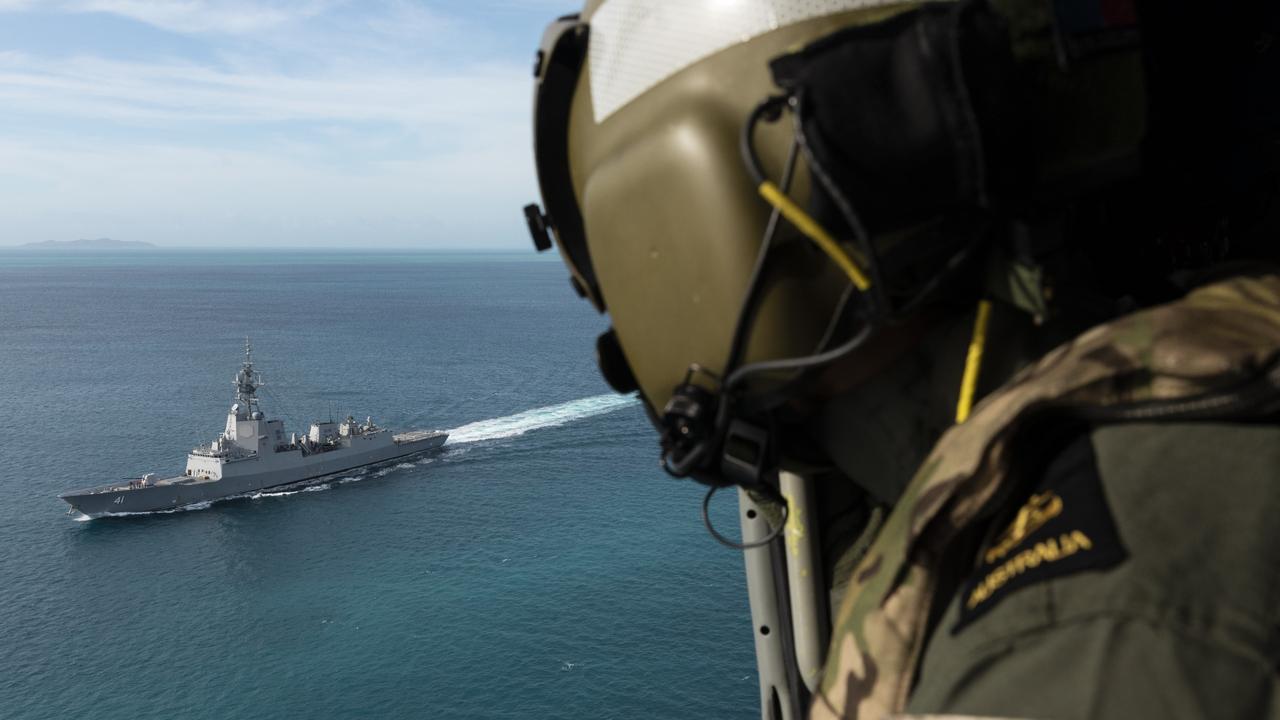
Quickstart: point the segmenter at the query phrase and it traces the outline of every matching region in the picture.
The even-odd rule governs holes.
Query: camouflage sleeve
[[[896,714],[885,717],[885,720],[1017,720],[1019,719],[1001,718],[996,718],[992,716],[961,715],[943,714],[929,714],[925,715],[915,714]]]
[[[1185,424],[1127,424],[1094,430],[1051,465],[1045,481],[1023,503],[1003,532],[996,532],[980,554],[973,577],[963,584],[931,637],[907,711],[1048,718],[1127,718],[1280,717],[1277,668],[1280,662],[1280,522],[1280,429],[1267,425]],[[1114,543],[1107,562],[1084,563],[1083,558]],[[1071,562],[1075,569],[1054,570],[1055,565]],[[1096,484],[1096,496],[1080,490]],[[1069,540],[1076,531],[1085,542]]]

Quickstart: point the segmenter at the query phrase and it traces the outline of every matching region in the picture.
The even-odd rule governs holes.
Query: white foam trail
[[[584,398],[555,405],[532,409],[508,416],[474,422],[449,430],[448,445],[453,445],[518,436],[530,431],[558,426],[570,422],[608,413],[636,403],[636,397],[606,394]]]
[[[241,496],[231,496],[234,497],[247,497],[251,499],[268,498],[285,497],[307,492],[317,492],[330,489],[332,485],[329,483],[318,483],[320,484],[308,485],[293,490],[263,491]]]
[[[235,498],[248,497],[244,495],[235,495],[213,501],[202,501],[195,503],[162,510],[135,512],[108,512],[95,516],[86,516],[87,519],[93,519],[99,517],[121,517],[144,516],[163,514],[170,514],[191,511],[197,511],[207,509],[212,506],[214,502]]]

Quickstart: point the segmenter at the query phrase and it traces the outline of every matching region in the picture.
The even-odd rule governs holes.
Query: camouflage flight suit
[[[1280,405],[1280,276],[1239,277],[1195,290],[1182,300],[1097,327],[1051,353],[983,401],[966,422],[947,432],[924,463],[855,572],[837,617],[823,682],[811,717],[883,718],[906,712],[1052,718],[1278,716],[1277,662],[1280,658],[1280,430],[1274,422]]]

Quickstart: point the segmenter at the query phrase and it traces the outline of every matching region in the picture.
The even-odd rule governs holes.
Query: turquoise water
[[[740,556],[711,542],[697,520],[701,491],[657,470],[655,437],[636,401],[609,394],[590,361],[592,344],[605,322],[572,294],[560,264],[506,255],[206,251],[78,254],[4,251],[0,253],[0,403],[8,422],[0,450],[0,718],[439,717],[443,718],[748,717],[757,714],[751,633]],[[346,475],[298,492],[232,500],[194,511],[76,523],[65,514],[58,491],[147,472],[180,470],[186,450],[219,432],[246,334],[268,385],[263,408],[296,429],[333,408],[395,428],[451,428],[454,437],[442,452],[417,461]],[[735,513],[729,496],[715,508],[718,522],[730,527]]]

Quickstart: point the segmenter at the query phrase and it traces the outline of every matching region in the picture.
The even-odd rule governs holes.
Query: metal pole
[[[797,665],[801,679],[810,692],[815,692],[820,681],[829,639],[830,625],[820,551],[814,482],[812,478],[784,470],[779,473],[780,492],[788,502],[788,517],[784,533],[791,618]]]
[[[784,642],[784,629],[780,612],[773,565],[769,546],[743,550],[750,607],[754,633],[761,704],[761,716],[763,720],[800,720],[799,714],[794,710],[797,700],[791,686]],[[771,530],[762,513],[746,491],[739,489],[739,515],[744,543],[756,542],[768,536]]]

